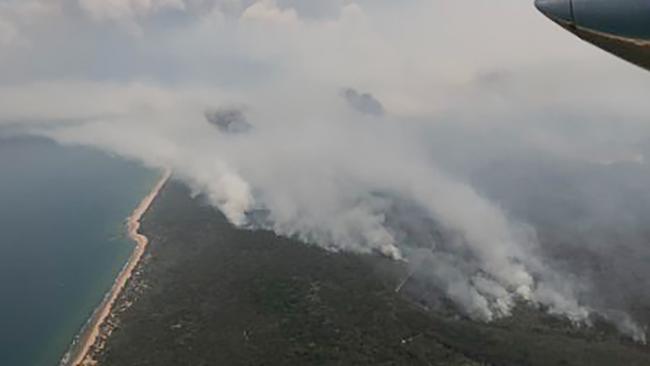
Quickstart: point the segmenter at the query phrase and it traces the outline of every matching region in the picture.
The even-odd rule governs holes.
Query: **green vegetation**
[[[335,254],[266,232],[239,230],[233,227],[215,210],[189,197],[183,186],[169,184],[144,219],[143,230],[152,239],[144,261],[120,298],[120,308],[110,320],[118,325],[98,358],[103,366],[164,365],[434,365],[445,366],[508,365],[608,365],[650,365],[650,353],[647,348],[624,342],[601,329],[579,330],[562,321],[530,308],[520,307],[514,317],[490,324],[482,324],[460,318],[449,311],[429,311],[410,295],[414,290],[395,293],[395,286],[407,271],[401,264],[373,256]]]

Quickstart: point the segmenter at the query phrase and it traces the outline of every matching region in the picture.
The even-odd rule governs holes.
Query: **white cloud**
[[[11,23],[5,20],[0,19],[0,47],[4,46],[8,46],[16,43],[19,39],[19,35],[18,31],[15,26]]]
[[[135,19],[153,15],[157,12],[170,9],[177,10],[184,10],[186,5],[184,0],[79,0],[79,6],[91,16],[95,20],[133,21]]]
[[[263,0],[257,2],[246,8],[241,17],[245,20],[263,21],[275,23],[284,23],[289,24],[297,22],[298,18],[297,12],[293,8],[285,9],[280,9],[273,0]]]
[[[32,0],[16,1],[12,0],[5,2],[0,2],[0,48],[11,46],[24,46],[29,44],[30,40],[28,34],[30,29],[39,25],[40,22],[47,23],[47,18],[61,16],[60,4],[58,0],[54,0],[50,2],[42,0]]]

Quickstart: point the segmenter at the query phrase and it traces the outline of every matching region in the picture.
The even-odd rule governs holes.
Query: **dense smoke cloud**
[[[246,117],[242,108],[229,107],[231,108],[222,108],[205,111],[205,117],[208,122],[216,127],[222,132],[227,133],[243,133],[249,131],[252,127]]]
[[[347,88],[343,90],[342,94],[349,106],[360,113],[373,116],[382,116],[384,113],[384,107],[372,94],[368,93],[360,93],[354,89],[350,88]]]
[[[0,6],[0,24],[11,24],[19,42],[1,42],[0,124],[22,132],[48,136],[64,143],[91,145],[155,167],[169,167],[198,194],[202,194],[232,222],[243,227],[263,226],[336,251],[377,253],[410,263],[415,272],[453,300],[470,317],[487,321],[510,314],[517,301],[528,301],[577,322],[589,322],[595,313],[608,318],[629,335],[643,342],[650,272],[643,262],[650,254],[646,248],[650,193],[645,158],[650,142],[647,114],[648,75],[572,40],[537,15],[531,5],[512,0],[497,3],[409,1],[398,4],[385,1],[142,1],[126,0],[110,2],[58,0],[46,23],[36,11],[29,22],[15,17],[18,3]],[[256,126],[241,134],[221,133],[235,126]],[[352,85],[373,94],[347,89],[341,97],[340,86]],[[210,108],[236,105],[233,101],[244,103],[248,108]],[[479,26],[487,19],[496,19],[492,27]],[[79,50],[107,56],[92,58]],[[363,113],[384,118],[363,118]]]

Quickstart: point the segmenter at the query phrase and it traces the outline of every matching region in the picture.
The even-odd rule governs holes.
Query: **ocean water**
[[[160,174],[136,164],[91,149],[79,147],[64,147],[43,139],[31,138],[0,138],[0,366],[56,366],[72,340],[101,301],[130,255],[133,245],[126,236],[125,219],[154,185]]]

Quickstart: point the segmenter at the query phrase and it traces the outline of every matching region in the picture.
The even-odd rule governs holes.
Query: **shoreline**
[[[142,217],[148,210],[164,186],[170,178],[172,173],[171,169],[165,169],[161,177],[150,192],[145,196],[127,219],[127,231],[129,239],[136,244],[127,262],[116,278],[111,288],[74,341],[70,349],[60,362],[60,366],[86,366],[95,365],[96,361],[92,357],[91,351],[103,333],[102,326],[111,314],[115,302],[129,280],[143,255],[149,242],[147,237],[139,233]]]

